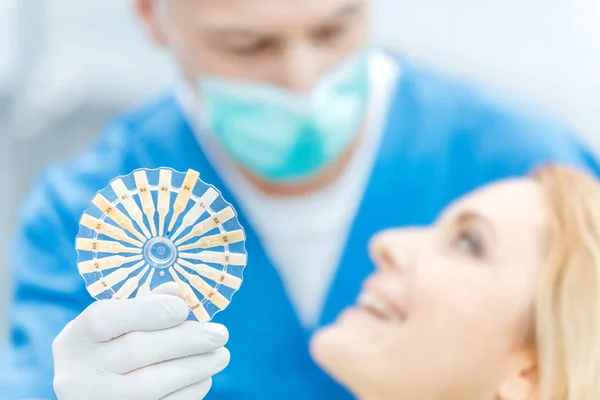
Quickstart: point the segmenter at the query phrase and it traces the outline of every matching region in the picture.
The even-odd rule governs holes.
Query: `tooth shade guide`
[[[235,217],[235,211],[230,207],[226,207],[226,208],[212,215],[195,226],[192,229],[189,234],[188,234],[174,244],[179,245],[188,241],[194,238],[202,235],[222,225]]]
[[[193,314],[189,317],[205,322],[229,304],[231,297],[240,287],[243,279],[242,272],[247,260],[243,242],[245,238],[235,212],[215,188],[199,179],[200,174],[191,170],[183,173],[166,168],[150,170],[138,170],[129,175],[115,178],[105,189],[97,193],[91,206],[85,211],[80,224],[81,228],[75,246],[78,253],[78,266],[91,295],[98,299],[121,299],[149,296],[152,288],[173,281],[169,268],[179,278],[178,287],[185,295]],[[145,253],[154,238],[168,240],[171,244],[174,257],[166,265],[156,266],[149,262],[150,255],[156,258],[162,255],[158,247],[154,253]],[[201,249],[179,252],[183,245]],[[193,232],[193,236],[185,242],[183,237]],[[175,264],[180,271],[176,273]]]
[[[153,269],[155,268],[151,269],[149,274],[147,278],[143,284],[138,288],[138,292],[136,294],[136,298],[139,297],[144,297],[149,295],[151,290],[150,291],[152,280],[154,275],[155,269]]]
[[[110,185],[114,192],[117,196],[120,202],[132,218],[142,230],[143,233],[146,238],[150,238],[151,235],[146,226],[144,222],[142,212],[137,205],[130,194],[129,190],[121,179],[115,179]]]
[[[242,253],[220,252],[207,251],[203,251],[199,253],[179,253],[179,257],[186,259],[196,260],[201,261],[207,263],[212,263],[228,265],[243,266],[247,265],[247,255]]]
[[[125,264],[142,260],[142,256],[138,255],[130,257],[125,257],[118,255],[107,257],[94,259],[87,261],[85,261],[78,263],[78,266],[80,273],[87,273],[98,272],[106,270],[120,267]]]
[[[136,171],[134,174],[134,179],[136,183],[136,186],[142,209],[148,220],[150,225],[152,236],[156,236],[157,232],[155,223],[154,218],[156,210],[152,196],[151,191],[146,172],[144,171]]]
[[[197,172],[189,169],[180,188],[176,199],[173,206],[173,214],[168,228],[168,232],[172,231],[177,220],[181,214],[186,208],[193,191],[198,181],[200,174]]]
[[[210,236],[203,237],[195,243],[187,245],[181,246],[178,248],[178,252],[196,249],[201,249],[218,247],[240,242],[245,240],[245,236],[243,230],[237,230],[235,231],[227,232],[214,235]]]
[[[133,266],[128,268],[122,268],[117,270],[106,276],[104,276],[99,280],[93,283],[87,287],[88,292],[94,297],[107,290],[111,289],[119,283],[126,279],[129,275],[144,266],[144,261],[140,261],[140,262]]]
[[[240,288],[242,283],[242,279],[234,276],[222,271],[204,264],[193,264],[183,259],[179,259],[177,263],[182,266],[192,270],[199,275],[203,277],[213,281],[219,284],[236,290]]]
[[[112,238],[116,240],[123,241],[138,247],[142,247],[143,243],[128,236],[123,230],[112,225],[106,222],[91,216],[87,214],[83,214],[81,221],[81,225],[87,227],[89,229],[101,234]]]
[[[112,299],[119,300],[123,300],[128,299],[137,288],[138,288],[139,282],[144,275],[145,275],[149,268],[150,267],[146,266],[141,273],[134,277],[128,279],[115,294]]]
[[[86,251],[101,253],[122,253],[141,254],[142,250],[139,248],[129,248],[118,242],[108,241],[93,239],[78,238],[76,241],[76,249]]]
[[[226,308],[229,304],[229,300],[220,293],[200,277],[191,274],[187,272],[179,265],[175,264],[174,268],[183,276],[188,280],[188,282],[210,302],[212,303],[222,310]]]
[[[182,296],[190,308],[191,311],[199,322],[203,323],[208,321],[212,318],[210,316],[202,304],[189,285],[182,281],[172,268],[169,268],[169,272],[173,278],[177,285],[181,296]]]
[[[102,211],[105,215],[111,219],[120,226],[126,230],[130,232],[135,236],[141,241],[143,242],[147,239],[143,235],[136,230],[131,220],[101,194],[97,194],[93,200],[92,203]]]
[[[188,212],[184,214],[182,221],[179,228],[176,231],[170,238],[175,241],[186,229],[194,224],[204,213],[208,211],[214,202],[218,199],[219,195],[217,191],[212,188],[208,188],[208,190],[197,200],[195,204]]]

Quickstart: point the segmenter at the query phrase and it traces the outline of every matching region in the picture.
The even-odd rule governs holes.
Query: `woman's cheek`
[[[428,265],[422,265],[415,274],[412,287],[412,292],[409,297],[411,314],[415,321],[434,330],[440,329],[449,332],[472,329],[472,323],[477,321],[485,310],[485,299],[479,294],[480,284],[476,282],[479,278],[471,276],[466,272],[464,267],[454,265],[450,260],[432,260]]]
[[[454,293],[456,290],[460,290],[460,279],[457,273],[452,271],[452,266],[445,263],[441,260],[431,259],[422,261],[417,269],[413,272],[412,283],[412,294],[411,299],[413,306],[419,309],[427,309],[433,312],[441,307],[446,309],[443,305],[453,301]]]

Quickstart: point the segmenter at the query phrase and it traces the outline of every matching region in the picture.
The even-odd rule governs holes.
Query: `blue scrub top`
[[[367,242],[373,234],[385,228],[431,223],[443,207],[461,195],[493,180],[526,174],[541,163],[556,162],[582,166],[598,174],[600,169],[592,156],[561,123],[523,105],[479,90],[404,61],[400,61],[404,73],[396,89],[376,164],[347,242],[347,246],[323,311],[321,325],[332,321],[342,308],[354,303],[362,281],[374,269],[367,255]],[[52,386],[53,374],[52,341],[65,325],[93,302],[77,270],[74,244],[79,218],[97,190],[102,189],[113,178],[140,168],[171,167],[182,172],[190,168],[201,172],[203,180],[220,188],[229,201],[235,200],[206,159],[173,96],[169,94],[150,105],[115,120],[92,148],[74,160],[47,169],[39,179],[23,208],[12,255],[12,273],[14,297],[10,310],[10,339],[0,359],[0,391],[2,399],[54,398]],[[244,283],[228,310],[217,315],[216,321],[227,325],[230,330],[231,365],[215,378],[209,399],[254,400],[285,399],[344,399],[352,397],[320,370],[311,360],[308,351],[308,342],[312,332],[303,328],[284,290],[281,280],[251,226],[242,213],[239,220],[247,230],[247,248],[250,256]]]

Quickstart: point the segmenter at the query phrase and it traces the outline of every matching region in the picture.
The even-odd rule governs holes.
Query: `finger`
[[[103,300],[95,302],[90,306],[75,320],[74,329],[83,340],[96,343],[108,341],[132,331],[152,331],[166,329],[179,325],[187,319],[190,311],[184,300],[178,297],[166,295],[154,295],[148,297],[126,300]]]
[[[117,374],[126,374],[147,366],[185,357],[213,352],[224,346],[228,339],[228,332],[224,325],[210,323],[204,324],[190,321],[169,329],[150,332],[132,332],[104,344],[103,352],[106,363],[100,367],[104,370]]]
[[[156,287],[153,291],[152,289],[151,294],[160,294],[171,295],[181,297],[178,287],[176,283],[177,282],[169,282]]]
[[[214,352],[168,361],[137,370],[126,376],[128,380],[128,387],[137,389],[144,388],[145,394],[147,398],[161,398],[189,386],[205,380],[221,371],[228,365],[230,357],[229,352],[226,348],[222,348]]]
[[[207,379],[179,390],[164,397],[159,400],[202,400],[208,393],[212,385],[212,378]]]

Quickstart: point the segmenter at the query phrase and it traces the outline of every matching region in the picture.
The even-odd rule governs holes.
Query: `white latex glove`
[[[65,327],[55,340],[53,346],[55,374],[54,389],[59,400],[158,400],[198,400],[204,398],[210,389],[213,375],[224,369],[229,361],[229,351],[223,347],[228,339],[227,329],[222,325],[211,323],[203,324],[185,321],[190,311],[184,300],[177,296],[162,294],[152,294],[148,297],[123,301],[109,300],[95,302]],[[177,291],[165,284],[167,292]]]

